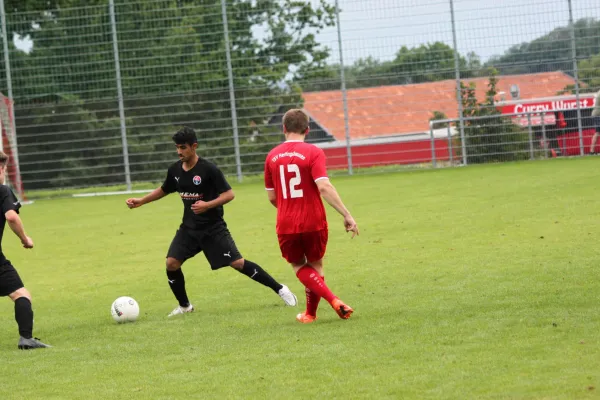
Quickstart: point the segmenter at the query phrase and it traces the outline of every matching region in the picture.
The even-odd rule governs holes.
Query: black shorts
[[[182,226],[177,231],[168,250],[167,257],[171,257],[183,262],[201,252],[204,252],[205,257],[213,270],[228,266],[234,261],[242,258],[226,225],[218,224],[203,230],[195,230]]]
[[[4,297],[9,295],[19,289],[23,288],[24,285],[18,273],[9,261],[5,261],[0,264],[0,297]]]

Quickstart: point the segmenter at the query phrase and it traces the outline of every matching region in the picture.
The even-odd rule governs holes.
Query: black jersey
[[[0,185],[0,206],[1,210],[0,221],[0,264],[5,262],[6,258],[2,251],[1,243],[6,222],[5,213],[11,210],[15,210],[18,214],[21,206],[20,202],[16,197],[13,192],[8,186],[4,185]]]
[[[167,176],[161,187],[166,194],[178,192],[182,200],[184,206],[184,210],[182,224],[191,229],[203,229],[208,226],[219,222],[223,222],[223,206],[216,207],[200,214],[194,214],[191,208],[192,204],[199,200],[208,202],[217,198],[220,194],[232,189],[220,170],[216,165],[204,159],[199,158],[195,166],[189,171],[184,171],[182,161],[175,162],[168,170]]]

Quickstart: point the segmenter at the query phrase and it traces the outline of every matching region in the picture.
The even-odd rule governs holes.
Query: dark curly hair
[[[190,127],[184,126],[173,135],[172,139],[176,144],[181,145],[186,144],[191,146],[192,144],[197,143],[197,137],[195,131]]]

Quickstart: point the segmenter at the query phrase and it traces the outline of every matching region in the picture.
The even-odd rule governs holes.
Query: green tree
[[[448,118],[446,114],[440,111],[435,110],[437,111],[433,111],[432,116],[429,120],[430,122],[433,121],[446,119]],[[447,127],[449,124],[446,122],[442,123],[434,123],[433,125],[433,129],[438,129]]]
[[[86,109],[83,101],[72,95],[50,95],[45,98],[39,98],[31,101],[30,107],[20,109],[18,132],[20,164],[27,167],[21,169],[22,179],[36,188],[47,188],[69,186],[83,186],[108,184],[124,180],[124,170],[122,166],[123,155],[121,145],[119,122],[117,118],[101,118],[95,113]],[[97,147],[102,147],[104,151],[98,152]]]
[[[532,73],[555,71],[565,71],[572,74],[571,45],[571,34],[569,26],[563,26],[554,29],[550,32],[536,39],[513,46],[500,56],[493,57],[484,65],[496,67],[501,75]],[[574,25],[575,35],[575,45],[578,59],[589,58],[600,53],[600,20],[593,18],[584,18],[576,21]]]
[[[594,91],[600,89],[600,53],[588,59],[582,60],[578,63],[579,75],[580,80],[584,82],[588,86],[584,88],[590,91]]]
[[[389,71],[396,74],[405,79],[405,83],[417,83],[428,82],[451,79],[455,76],[455,71],[454,50],[446,44],[441,42],[436,42],[432,44],[423,45],[410,49],[404,46],[399,50]],[[467,63],[465,58],[460,55],[459,62],[459,67],[464,73],[465,77],[469,77],[465,70]]]
[[[579,80],[584,84],[580,86],[580,93],[587,93],[594,92],[600,89],[600,54],[587,59],[581,60],[578,63],[578,72]],[[566,85],[564,89],[557,93],[558,95],[569,94],[575,94],[575,85]]]
[[[399,49],[394,59],[390,61],[380,61],[372,57],[360,58],[353,64],[344,68],[345,79],[347,88],[356,88],[431,82],[455,78],[454,50],[442,41],[410,48],[405,46]],[[301,70],[300,84],[306,91],[327,90],[339,90],[341,81],[340,64],[335,64],[318,71],[312,71],[308,74]],[[471,52],[465,57],[459,54],[459,67],[462,78],[477,76],[481,67],[481,61],[475,53]]]
[[[166,165],[174,158],[170,136],[179,125],[192,125],[200,134],[200,147],[204,154],[217,162],[227,172],[235,172],[230,98],[220,0],[197,1],[189,0],[133,1],[116,0],[115,5],[122,79],[133,179],[161,179]],[[316,32],[333,24],[333,9],[326,1],[272,0],[227,0],[227,9],[236,103],[242,158],[246,165],[245,172],[259,172],[267,149],[280,139],[279,128],[267,125],[268,118],[283,104],[291,108],[303,105],[297,81],[302,71],[309,72],[322,68],[330,52],[316,41]],[[13,18],[9,15],[10,30],[31,37],[33,45],[32,53],[19,55],[19,67],[14,70],[17,124],[26,117],[36,122],[38,130],[52,132],[46,126],[49,109],[38,105],[39,99],[54,101],[47,93],[61,94],[61,108],[70,100],[74,112],[93,121],[97,118],[118,121],[115,74],[108,6],[106,0],[8,0],[7,9],[20,12]],[[90,132],[80,134],[84,138],[101,129],[97,123],[85,124]],[[99,159],[111,153],[98,146],[93,157]],[[31,153],[43,148],[32,143]],[[29,167],[24,163],[22,170],[26,173]],[[83,169],[72,174],[86,174]],[[70,173],[56,170],[56,175]],[[255,30],[263,32],[258,38]]]
[[[475,83],[471,82],[468,86],[461,82],[460,86],[462,103],[465,117],[464,126],[468,163],[482,163],[521,160],[527,158],[527,151],[529,147],[528,134],[512,122],[510,118],[502,117],[500,112],[496,108],[493,100],[497,92],[497,72],[494,68],[489,73],[489,81],[485,101],[480,103],[476,98]]]

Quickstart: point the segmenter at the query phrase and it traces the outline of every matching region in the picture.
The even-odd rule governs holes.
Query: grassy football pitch
[[[337,178],[333,180],[361,227],[361,236],[352,240],[343,231],[340,218],[329,207],[330,239],[325,276],[332,290],[356,309],[351,320],[341,321],[327,304],[322,301],[318,322],[303,326],[294,319],[305,303],[302,286],[280,256],[274,231],[275,213],[259,183],[233,185],[238,198],[226,207],[226,219],[243,255],[261,265],[297,294],[302,303],[296,308],[285,307],[277,295],[229,268],[212,273],[202,255],[184,265],[188,292],[197,312],[178,319],[165,318],[176,305],[165,279],[164,256],[182,215],[180,200],[174,195],[136,210],[126,209],[124,196],[41,200],[22,208],[22,218],[37,247],[31,251],[24,250],[6,226],[3,247],[34,296],[35,335],[55,348],[28,352],[16,350],[17,336],[12,304],[7,298],[0,301],[0,399],[155,399],[212,398],[535,399],[597,398],[600,387],[599,177],[600,159],[588,158]],[[112,301],[123,294],[134,297],[142,307],[139,321],[117,326],[109,315]]]

